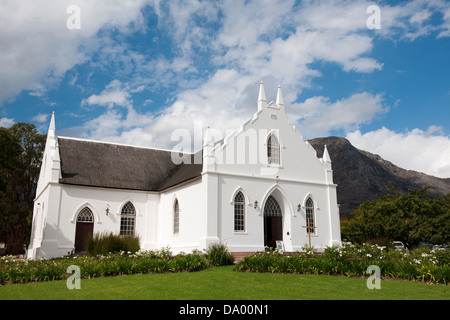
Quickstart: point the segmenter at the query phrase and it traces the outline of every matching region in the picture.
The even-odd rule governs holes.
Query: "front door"
[[[265,238],[264,236],[265,241],[264,245],[268,247],[270,247],[274,249],[276,248],[276,241],[282,241],[282,216],[266,216],[265,215],[264,220]]]
[[[94,221],[92,211],[88,207],[84,207],[79,213],[77,219],[75,237],[75,252],[83,252],[87,251],[87,241],[89,237],[93,236]]]
[[[281,209],[276,199],[272,195],[268,197],[268,198],[264,207],[264,246],[270,247],[274,249],[276,248],[276,241],[282,241],[282,214]]]
[[[85,222],[77,222],[76,228],[75,243],[75,252],[82,252],[87,251],[87,241],[89,237],[93,235],[93,223]]]

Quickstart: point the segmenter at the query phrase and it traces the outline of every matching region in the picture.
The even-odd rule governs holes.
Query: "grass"
[[[81,279],[81,290],[69,290],[66,286],[66,281],[56,281],[0,286],[0,300],[12,299],[17,300],[33,299],[46,300],[58,299],[117,300],[135,299],[158,300],[261,300],[344,299],[398,299],[415,300],[419,299],[448,300],[450,295],[450,287],[446,285],[434,285],[398,280],[390,280],[382,281],[380,290],[369,290],[366,286],[366,279],[357,279],[338,276],[298,274],[278,274],[237,272],[233,271],[233,266],[223,266],[195,272],[152,274],[139,274],[123,276],[88,279]]]

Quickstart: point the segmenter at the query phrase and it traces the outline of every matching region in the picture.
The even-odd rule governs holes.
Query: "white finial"
[[[278,85],[278,89],[277,93],[276,104],[279,106],[284,106],[284,101],[282,96],[281,87],[282,86]]]
[[[51,130],[55,131],[56,127],[55,129],[55,123],[54,112],[53,110],[50,123],[49,127],[49,131]]]
[[[260,109],[261,111],[263,107],[267,106],[267,102],[264,88],[263,81],[260,82],[260,87],[258,99],[258,112]]]
[[[325,162],[330,163],[331,163],[331,159],[328,152],[327,147],[327,145],[324,145],[323,157],[322,157]]]
[[[210,132],[210,128],[211,127],[207,126],[205,134],[203,146],[205,147],[210,145],[212,141],[211,140]]]

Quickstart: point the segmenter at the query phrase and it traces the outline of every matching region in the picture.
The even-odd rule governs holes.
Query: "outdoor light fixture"
[[[109,204],[107,204],[106,213],[106,215],[109,215],[110,210],[109,209]]]
[[[256,199],[254,203],[254,208],[256,209],[258,205],[258,201]]]
[[[301,209],[301,204],[298,204],[297,211],[299,212]]]

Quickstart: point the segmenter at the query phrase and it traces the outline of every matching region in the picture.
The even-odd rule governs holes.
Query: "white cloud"
[[[131,105],[129,89],[118,80],[114,80],[109,84],[107,85],[105,89],[98,95],[93,94],[87,98],[82,100],[82,105],[93,105],[106,106],[110,108],[114,106],[122,106],[126,107]],[[140,90],[142,89],[138,88],[132,91]]]
[[[402,133],[395,132],[384,127],[378,130],[369,132],[363,134],[358,130],[347,134],[347,139],[357,148],[378,154],[383,158],[405,169],[417,171],[443,178],[450,178],[450,136],[442,136],[442,128],[435,126],[430,126],[427,131],[416,129]]]
[[[49,114],[44,114],[40,113],[38,114],[32,118],[32,121],[37,122],[41,124],[42,123],[47,123],[49,118]]]
[[[374,118],[383,114],[388,111],[388,107],[383,106],[382,94],[374,95],[366,92],[362,92],[340,100],[332,102],[327,97],[319,96],[308,98],[305,102],[294,104],[287,110],[291,118],[298,122],[298,128],[305,136],[311,138],[328,135],[334,130],[340,130],[349,131],[357,129],[360,125],[370,123]]]
[[[85,137],[143,145],[167,146],[173,129],[187,127],[191,132],[194,120],[223,129],[236,128],[256,110],[257,82],[264,79],[268,96],[273,96],[278,82],[282,83],[285,102],[292,119],[298,120],[299,128],[307,136],[327,135],[333,130],[355,130],[387,111],[381,94],[357,93],[333,102],[325,96],[312,97],[301,103],[296,100],[303,88],[310,86],[313,78],[323,75],[311,66],[316,62],[334,63],[346,72],[370,73],[383,69],[383,64],[371,56],[374,35],[390,37],[397,33],[408,39],[432,31],[428,26],[430,13],[445,12],[443,21],[449,21],[448,4],[440,0],[429,1],[417,0],[405,4],[381,6],[382,28],[376,32],[367,32],[367,1],[276,1],[272,0],[215,2],[194,0],[188,2],[180,0],[167,2],[144,0],[125,1],[53,0],[9,0],[0,3],[0,45],[4,48],[0,54],[0,88],[0,102],[24,89],[32,89],[34,95],[41,95],[75,65],[90,60],[92,53],[96,53],[99,60],[92,60],[89,65],[93,70],[112,71],[114,80],[100,92],[86,97],[82,102],[83,107],[106,106],[101,115],[89,120],[79,128]],[[158,17],[158,26],[162,34],[169,36],[174,48],[167,56],[162,51],[153,57],[137,52],[126,42],[119,42],[107,37],[112,29],[124,33],[146,29],[141,10],[147,4],[152,5]],[[148,86],[176,84],[175,95],[156,113],[138,113],[133,106],[133,96]],[[81,8],[81,30],[68,30],[66,26],[66,7],[75,4]],[[82,85],[77,73],[69,83]],[[445,36],[448,28],[443,25],[435,27]],[[159,35],[151,40],[158,45]]]
[[[15,123],[14,119],[7,118],[5,117],[1,117],[0,120],[0,127],[8,128],[10,127]]]
[[[103,28],[116,28],[124,32],[130,30],[130,21],[134,27],[140,27],[142,17],[140,9],[146,1],[142,0],[122,1],[117,0],[105,1],[73,0],[20,0],[5,0],[0,2],[1,17],[0,22],[0,66],[0,103],[7,99],[11,99],[23,90],[33,90],[35,95],[41,95],[49,88],[57,84],[66,71],[88,59],[90,52],[97,49],[97,32]],[[80,7],[81,16],[81,30],[68,30],[66,22],[70,15],[66,12],[68,5],[76,5]]]
[[[450,35],[449,30],[448,13],[450,9],[450,2],[443,0],[415,0],[408,1],[394,5],[385,4],[380,6],[381,12],[381,29],[376,31],[381,35],[391,37],[398,35],[402,38],[413,41],[419,37],[428,35],[432,32],[436,31],[440,31],[436,38]],[[442,15],[442,20],[434,23],[430,20],[434,14]]]

